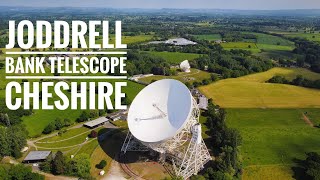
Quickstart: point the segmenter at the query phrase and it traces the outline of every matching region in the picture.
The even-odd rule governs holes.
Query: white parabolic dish
[[[192,113],[192,96],[188,88],[182,83],[176,80],[167,79],[163,80],[160,80],[153,83],[144,88],[134,99],[129,109],[128,116],[128,123],[129,129],[133,136],[144,143],[160,143],[171,138],[177,134],[182,130]]]

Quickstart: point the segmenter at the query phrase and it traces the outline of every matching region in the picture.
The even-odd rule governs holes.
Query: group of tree
[[[30,166],[26,166],[21,164],[15,165],[7,164],[3,164],[1,165],[0,166],[0,176],[1,180],[43,180],[45,179],[44,176],[37,173],[32,172],[32,168]]]
[[[12,156],[17,158],[21,157],[21,150],[26,144],[26,140],[28,136],[28,133],[26,129],[24,124],[20,123],[22,122],[21,117],[26,115],[30,115],[32,111],[26,110],[24,110],[21,108],[14,111],[7,109],[4,103],[5,102],[4,100],[0,100],[0,158],[1,160],[3,156]]]
[[[305,39],[298,38],[294,38],[292,39],[295,43],[296,48],[292,51],[297,54],[303,55],[303,58],[299,58],[297,62],[297,65],[300,67],[304,67],[307,65],[309,65],[311,70],[316,72],[320,72],[320,45],[316,42],[309,41]]]
[[[106,111],[104,110],[85,110],[87,111],[82,111],[82,112],[78,118],[75,120],[78,122],[84,122],[92,118],[94,118],[105,115],[106,113]]]
[[[230,77],[234,78],[252,73],[260,72],[265,71],[269,69],[274,66],[270,60],[265,60],[258,57],[252,56],[249,51],[242,50],[220,51],[213,50],[208,56],[202,56],[193,61],[190,62],[191,66],[198,69],[202,70],[206,70],[210,72],[220,74],[224,78],[230,78]]]
[[[51,122],[44,128],[43,133],[44,134],[48,134],[56,130],[59,130],[63,128],[63,127],[67,127],[71,125],[72,125],[72,121],[71,120],[67,118],[63,119],[59,118],[56,118],[55,120]]]
[[[80,177],[85,179],[89,179],[91,178],[90,173],[90,159],[89,155],[85,154],[79,154],[77,155],[73,158],[69,158],[63,155],[64,154],[60,151],[59,151],[55,154],[55,158],[50,157],[44,162],[40,164],[40,168],[42,171],[51,173],[55,175],[64,175]]]
[[[277,75],[278,76],[274,76],[266,82],[271,83],[288,84],[310,88],[320,89],[320,80],[310,80],[305,78],[301,75],[299,75],[294,79],[291,81],[286,79],[285,77]]]
[[[320,180],[320,156],[318,153],[314,152],[313,152],[306,153],[306,157],[307,156],[305,160],[298,160],[296,166],[292,168],[294,172],[294,177],[297,179],[316,180]]]
[[[226,115],[226,111],[214,105],[210,101],[208,111],[203,115],[207,116],[207,120],[206,125],[209,129],[210,138],[207,144],[214,154],[216,158],[215,161],[211,162],[209,168],[207,168],[203,174],[192,177],[191,179],[196,180],[204,179],[223,180],[231,179],[236,178],[241,178],[242,170],[242,165],[240,159],[239,151],[239,147],[242,142],[242,138],[240,134],[236,129],[232,129],[227,127],[225,121]]]

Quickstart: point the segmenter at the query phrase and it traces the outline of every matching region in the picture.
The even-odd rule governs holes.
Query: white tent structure
[[[180,63],[180,69],[184,72],[190,72],[190,65],[188,61],[189,60],[184,60],[184,61]]]
[[[192,174],[197,174],[211,158],[211,157],[201,135],[201,126],[199,123],[199,109],[196,102],[192,96],[188,88],[182,83],[176,80],[165,79],[157,81],[149,85],[139,93],[131,104],[128,114],[128,121],[129,131],[121,149],[122,152],[133,151],[147,151],[151,149],[160,153],[160,160],[171,160],[177,176],[181,176],[185,179],[189,178]]]

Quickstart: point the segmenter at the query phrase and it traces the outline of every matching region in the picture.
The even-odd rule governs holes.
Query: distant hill
[[[107,15],[114,14],[155,14],[176,14],[187,15],[191,14],[212,15],[231,15],[238,16],[236,15],[251,16],[253,15],[266,16],[320,16],[320,9],[307,9],[273,10],[243,10],[221,9],[171,9],[167,8],[159,9],[150,9],[128,8],[122,8],[124,9],[116,8],[112,8],[82,7],[22,7],[0,6],[0,15],[15,15],[16,13],[23,14],[34,14],[41,13],[53,15],[58,14],[90,14],[94,15],[109,14]]]

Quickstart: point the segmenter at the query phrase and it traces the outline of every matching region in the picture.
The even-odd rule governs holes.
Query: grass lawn
[[[80,144],[85,142],[86,140],[86,139],[90,133],[91,132],[89,128],[88,130],[89,131],[73,138],[68,139],[66,138],[61,138],[59,140],[58,138],[59,142],[53,142],[58,140],[51,139],[56,137],[54,137],[50,138],[40,141],[44,143],[40,143],[36,143],[37,146],[47,148],[51,148],[66,147]],[[99,128],[94,131],[98,131],[97,132],[102,129],[103,129],[103,127],[99,127]],[[87,140],[89,141],[92,139],[90,138]],[[44,142],[49,142],[47,143]],[[51,142],[53,143],[50,143]]]
[[[66,132],[59,135],[48,138],[43,139],[38,142],[49,142],[58,141],[73,137],[86,132],[91,130],[85,127],[79,127],[81,128],[76,128],[68,130]]]
[[[193,60],[201,56],[201,54],[190,53],[172,52],[166,52],[148,51],[143,51],[145,52],[164,59],[168,62],[174,64],[178,64],[185,60]]]
[[[225,79],[199,88],[207,97],[212,98],[214,102],[222,107],[227,108],[293,108],[297,108],[320,107],[320,91],[316,89],[305,88],[296,86],[280,84],[263,83],[275,75],[283,75],[290,79],[295,78],[297,74],[301,74],[309,79],[320,79],[320,74],[315,73],[299,68],[274,68],[269,71],[236,78]]]
[[[292,178],[293,172],[290,165],[267,165],[263,166],[254,166],[246,167],[243,172],[242,179],[247,180],[256,180],[260,179],[267,180],[292,180],[295,178]]]
[[[184,83],[188,82],[192,83],[196,81],[203,81],[201,80],[210,78],[210,73],[203,71],[195,69],[191,69],[191,71],[190,73],[180,72],[178,75],[174,76],[166,76],[158,75],[142,78],[138,80],[145,83],[149,83],[153,81],[151,80],[171,79],[175,79],[180,81]]]
[[[208,34],[206,35],[194,35],[194,37],[200,40],[206,40],[210,41],[221,40],[222,38],[220,34]]]
[[[302,119],[302,112],[309,111],[320,113],[320,109],[227,109],[227,123],[228,127],[235,128],[239,130],[243,139],[243,143],[240,149],[244,167],[244,175],[245,179],[256,179],[265,175],[270,174],[274,177],[288,179],[292,174],[290,167],[294,164],[294,158],[302,159],[305,158],[305,152],[312,152],[310,151],[320,152],[320,147],[316,145],[320,143],[320,133],[319,128],[313,128],[306,124]]]

